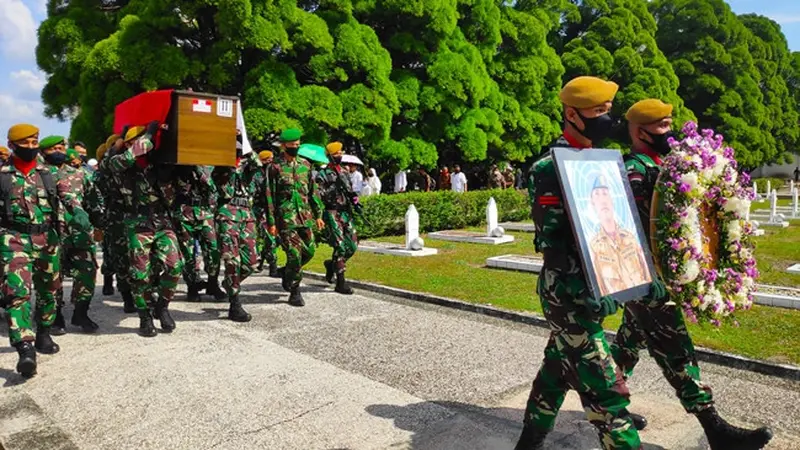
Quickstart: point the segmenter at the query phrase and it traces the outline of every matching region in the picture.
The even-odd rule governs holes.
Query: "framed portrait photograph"
[[[551,153],[555,164],[572,228],[581,255],[581,259],[588,285],[594,297],[611,296],[621,303],[642,298],[649,292],[650,286],[656,275],[653,261],[648,242],[639,218],[620,151],[607,149],[594,149],[580,150],[569,148],[552,148]]]

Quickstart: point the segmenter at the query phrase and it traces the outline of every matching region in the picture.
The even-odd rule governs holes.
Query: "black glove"
[[[604,296],[599,299],[591,298],[587,299],[587,304],[591,312],[597,317],[603,318],[604,317],[615,314],[618,308],[618,304],[614,298],[610,296]]]
[[[155,120],[154,120],[149,123],[146,127],[145,133],[152,137],[154,137],[158,131],[160,127],[160,125],[159,121]]]
[[[124,125],[121,131],[120,137],[124,140],[126,135],[130,128],[130,125]]]

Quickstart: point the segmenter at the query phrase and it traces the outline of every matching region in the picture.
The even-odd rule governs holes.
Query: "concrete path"
[[[546,330],[447,309],[368,295],[340,296],[317,284],[307,289],[305,308],[290,308],[276,281],[259,275],[248,280],[242,298],[255,320],[245,325],[223,320],[226,304],[174,302],[173,311],[179,326],[175,332],[147,340],[134,334],[139,319],[123,313],[118,297],[107,297],[91,311],[103,332],[97,335],[70,334],[56,339],[62,349],[57,356],[39,356],[39,375],[26,382],[14,372],[16,353],[9,347],[0,348],[0,450],[119,449],[399,449],[430,450],[469,449],[512,449],[518,434],[529,386],[538,366],[546,340]],[[739,424],[772,424],[778,435],[769,449],[800,449],[800,384],[705,364],[704,377],[713,384],[721,411]],[[701,429],[692,416],[686,415],[651,360],[645,358],[630,384],[634,394],[632,410],[649,416],[651,426],[642,435],[648,449],[706,449]],[[585,450],[599,447],[593,428],[586,422],[576,396],[569,396],[547,448]]]

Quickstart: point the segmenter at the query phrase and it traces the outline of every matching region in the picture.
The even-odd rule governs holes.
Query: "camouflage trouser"
[[[311,228],[304,227],[302,228],[293,228],[280,231],[281,244],[283,249],[287,256],[287,262],[285,268],[286,274],[284,275],[293,281],[292,287],[298,287],[302,279],[302,268],[313,258],[316,249],[314,238],[314,234]]]
[[[635,366],[639,360],[639,351],[647,348],[676,393],[687,412],[697,413],[714,405],[711,387],[702,382],[693,344],[680,309],[676,304],[660,304],[644,299],[640,302],[628,302],[625,307],[623,321],[611,350],[615,360],[627,378],[631,375]]]
[[[356,252],[358,245],[358,240],[355,227],[351,213],[347,211],[326,210],[323,214],[323,219],[325,223],[328,239],[328,243],[333,249],[333,253],[332,260],[337,273],[343,273],[346,269],[346,263]]]
[[[22,341],[34,341],[33,320],[30,306],[31,288],[32,283],[36,293],[36,315],[39,327],[51,327],[55,317],[55,293],[61,286],[59,243],[58,235],[53,231],[35,235],[22,234],[4,229],[0,235],[0,275],[2,279],[2,297],[0,301],[6,310],[10,341],[12,345]]]
[[[103,260],[101,266],[101,272],[103,276],[109,276],[114,275],[115,272],[111,263],[111,244],[109,234],[104,231],[103,238],[101,245],[101,248],[103,256]]]
[[[256,252],[256,224],[251,210],[247,208],[225,205],[220,208],[216,219],[221,246],[222,259],[225,269],[225,276],[223,282],[223,286],[229,296],[239,295],[241,282],[253,273],[258,263],[258,256]]]
[[[159,278],[159,300],[168,303],[172,300],[182,272],[183,263],[180,254],[177,237],[172,229],[164,228],[157,230],[148,230],[131,228],[129,244],[130,254],[130,283],[135,305],[140,310],[146,310],[152,298],[152,289],[151,280],[154,276]]]
[[[257,226],[258,234],[258,239],[257,244],[258,248],[259,260],[261,264],[265,263],[269,265],[277,264],[277,257],[278,239],[270,234],[268,231],[269,227],[266,220],[261,220],[259,226]],[[258,209],[254,208],[254,213],[257,218],[263,218],[263,216]]]
[[[61,252],[62,256],[62,262],[61,271],[63,280],[67,275],[73,278],[73,284],[71,296],[71,301],[73,304],[79,302],[91,302],[94,294],[96,283],[97,266],[96,251],[95,247],[85,248],[76,248],[68,245],[64,245]],[[64,305],[63,294],[63,286],[60,286],[56,293],[56,303],[59,307]]]
[[[181,221],[181,229],[178,236],[180,247],[184,262],[183,276],[187,283],[199,283],[201,278],[196,265],[189,262],[196,261],[194,255],[194,246],[195,240],[199,241],[205,267],[205,271],[209,277],[219,277],[220,263],[220,250],[213,215],[207,208],[182,204],[180,213]]]
[[[602,325],[602,320],[589,317],[585,312],[575,307],[572,300],[577,295],[584,295],[584,281],[576,281],[576,286],[564,284],[553,271],[543,270],[538,283],[538,290],[545,316],[551,328],[551,334],[545,350],[544,360],[532,387],[525,414],[525,424],[546,432],[553,429],[557,414],[569,389],[577,390],[589,420],[598,430],[601,444],[604,449],[639,449],[641,445],[640,439],[626,409],[629,404],[629,392],[622,375],[611,356]]]
[[[129,246],[130,232],[126,223],[121,219],[110,224],[105,231],[104,236],[104,242],[108,239],[108,254],[104,253],[104,264],[108,261],[112,271],[117,277],[117,283],[121,292],[129,289],[130,259]]]

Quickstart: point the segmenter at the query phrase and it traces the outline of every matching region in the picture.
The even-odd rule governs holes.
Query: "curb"
[[[348,283],[354,288],[385,295],[456,309],[467,312],[475,313],[510,321],[549,329],[547,322],[544,318],[538,315],[507,310],[487,305],[475,304],[451,298],[405,290],[368,282],[349,279]],[[701,361],[736,369],[749,371],[794,381],[800,381],[800,367],[784,364],[777,364],[753,359],[734,354],[714,350],[701,347],[695,347],[697,358]],[[304,271],[304,275],[311,279],[325,282],[323,274],[308,271]],[[606,336],[612,339],[616,336],[616,332],[606,331]]]

